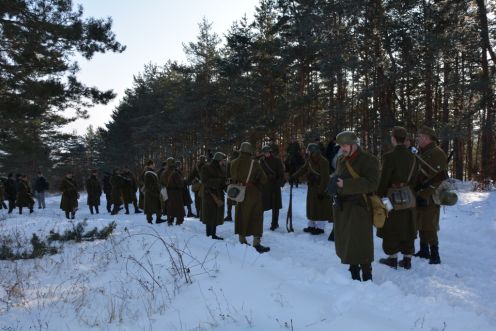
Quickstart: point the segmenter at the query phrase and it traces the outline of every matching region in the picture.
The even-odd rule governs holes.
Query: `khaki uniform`
[[[359,147],[357,151],[349,158],[342,156],[338,159],[336,175],[343,179],[343,188],[338,188],[336,201],[333,207],[334,219],[335,245],[337,255],[343,264],[358,265],[369,265],[374,260],[373,237],[373,226],[372,213],[369,199],[365,200],[363,196],[374,192],[377,190],[379,182],[379,162],[377,158],[371,154],[364,151]],[[345,164],[347,160],[352,168],[361,178],[353,179]]]
[[[284,183],[284,167],[280,158],[276,156],[269,157],[261,157],[260,164],[266,175],[268,180],[262,187],[262,193],[263,207],[264,211],[272,210],[272,227],[278,226],[279,211],[282,207],[282,201],[281,188]]]
[[[262,186],[266,183],[267,178],[258,161],[254,160],[252,172],[249,181],[246,183],[252,159],[251,155],[247,153],[241,153],[239,157],[232,161],[230,170],[231,172],[231,179],[233,183],[241,183],[246,184],[246,190],[244,202],[237,203],[235,210],[235,234],[240,235],[240,241],[244,237],[252,235],[257,238],[261,238],[263,231],[263,219]]]
[[[166,207],[169,225],[173,223],[174,219],[176,219],[176,225],[179,225],[183,223],[185,215],[183,197],[183,192],[185,184],[182,177],[178,171],[174,168],[169,168],[161,174],[160,181],[161,185],[167,189],[168,200],[166,202]]]
[[[332,215],[331,198],[326,192],[329,179],[329,163],[326,158],[319,154],[316,159],[310,157],[305,163],[292,177],[299,177],[303,175],[306,175],[308,183],[308,187],[306,203],[306,214],[308,219],[312,221],[328,221],[332,220]]]
[[[144,214],[145,212],[147,220],[150,224],[155,213],[157,216],[157,220],[160,220],[161,210],[160,191],[160,187],[158,175],[152,170],[146,168],[142,176],[143,180],[143,193],[144,197],[143,202]]]
[[[218,162],[212,160],[212,162],[203,166],[200,172],[201,180],[203,184],[201,189],[202,191],[202,215],[201,219],[202,223],[206,225],[207,229],[207,236],[216,235],[216,226],[224,224],[224,205],[218,206],[214,199],[214,197],[220,201],[224,202],[224,191],[226,187],[226,174]]]
[[[76,185],[72,179],[65,177],[62,181],[59,189],[62,193],[60,207],[66,214],[67,218],[69,213],[73,214],[70,216],[74,217],[76,210],[78,206],[78,200],[79,194]]]
[[[19,180],[19,184],[17,190],[17,198],[16,203],[18,208],[19,206],[20,213],[22,213],[22,208],[25,207],[29,208],[31,210],[33,209],[34,201],[31,189],[28,183],[24,180]]]
[[[435,204],[432,197],[436,189],[444,179],[442,175],[446,173],[447,169],[447,157],[443,150],[436,143],[432,143],[419,151],[419,157],[431,166],[429,167],[421,162],[419,162],[420,168],[417,184],[418,189],[417,196],[426,201],[426,206],[417,206],[417,225],[421,244],[438,245],[438,240],[437,231],[439,231],[440,206]],[[437,171],[435,173],[430,167],[431,167]]]
[[[389,212],[388,217],[383,228],[377,229],[377,236],[383,239],[383,249],[386,254],[393,255],[399,252],[405,255],[413,255],[414,251],[414,241],[416,237],[416,208],[402,210],[393,210]],[[418,163],[415,159],[415,155],[409,151],[405,145],[396,145],[393,150],[383,155],[382,169],[379,186],[377,192],[380,197],[387,197],[388,189],[404,184],[408,185],[414,191],[418,169]],[[411,180],[407,183],[409,175]]]
[[[98,213],[99,212],[98,207],[100,204],[100,198],[102,194],[102,189],[99,181],[96,176],[92,176],[86,181],[87,199],[87,203],[90,208],[91,213],[93,213],[93,207],[96,207],[96,212]]]

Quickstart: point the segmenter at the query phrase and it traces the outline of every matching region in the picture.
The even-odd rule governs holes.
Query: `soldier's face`
[[[423,134],[419,134],[418,137],[419,148],[423,148],[431,143],[432,141],[428,135]]]
[[[226,163],[226,160],[224,159],[220,161],[219,162],[220,166],[224,167]]]
[[[266,152],[265,151],[264,156],[268,158],[269,156],[270,158],[271,153],[270,152]]]
[[[352,154],[353,146],[354,145],[344,144],[342,145],[341,146],[342,154],[345,156],[350,156]]]

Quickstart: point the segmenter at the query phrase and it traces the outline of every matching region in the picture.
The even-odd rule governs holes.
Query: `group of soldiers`
[[[440,206],[434,200],[435,190],[447,176],[447,156],[439,146],[435,130],[426,126],[418,130],[418,151],[413,147],[412,138],[404,127],[394,127],[391,133],[391,150],[382,156],[382,160],[361,148],[357,134],[349,131],[342,132],[325,148],[318,139],[306,147],[307,159],[302,157],[298,143],[294,141],[289,144],[285,162],[278,156],[279,152],[275,145],[267,144],[257,154],[254,145],[244,141],[239,148],[234,148],[229,158],[224,153],[216,152],[208,158],[202,155],[187,177],[183,174],[180,162],[171,157],[158,169],[150,159],[138,179],[129,169],[114,169],[112,174],[104,173],[103,185],[99,182],[97,170],[93,170],[86,183],[87,201],[91,214],[98,213],[102,192],[107,196],[107,211],[115,216],[122,208],[129,215],[129,205],[133,204],[135,213],[145,212],[147,223],[164,223],[181,225],[186,217],[198,217],[206,228],[206,236],[223,241],[217,234],[217,226],[233,220],[231,209],[235,208],[234,231],[241,244],[253,246],[260,253],[268,252],[270,248],[262,244],[264,210],[272,212],[270,231],[279,228],[279,212],[282,207],[281,189],[288,179],[291,185],[297,185],[303,177],[307,183],[306,211],[307,225],[302,231],[315,235],[323,234],[327,222],[335,223],[328,239],[335,242],[336,255],[348,266],[352,279],[366,281],[372,279],[373,245],[373,212],[370,196],[388,197],[394,189],[412,192],[414,199],[405,207],[390,210],[383,228],[377,229],[377,236],[382,238],[382,248],[387,256],[378,262],[393,268],[411,269],[413,256],[428,259],[430,264],[440,264],[438,233],[439,228]],[[14,184],[16,192],[12,193],[13,179],[10,174],[8,179],[0,183],[0,198],[5,208],[3,193],[8,197],[10,213],[16,205],[20,212],[27,206],[32,213],[34,204],[26,176],[20,176]],[[62,195],[60,206],[68,219],[74,219],[78,205],[79,192],[69,171],[60,184]],[[226,194],[229,183],[244,187],[244,199],[236,202]],[[420,238],[420,250],[414,255],[414,242],[418,234]],[[193,200],[190,195],[190,186],[194,196],[196,215],[192,211]],[[250,245],[247,237],[254,237]]]
[[[363,150],[359,145],[357,135],[352,132],[343,132],[337,136],[337,142],[340,147],[341,156],[337,160],[336,171],[332,174],[328,192],[332,192],[335,246],[337,255],[343,264],[348,264],[352,279],[366,281],[372,279],[373,243],[373,216],[370,195],[375,194],[381,197],[392,197],[390,192],[411,192],[412,200],[402,207],[400,202],[389,212],[383,227],[377,230],[377,236],[383,239],[382,246],[383,250],[388,256],[379,260],[380,263],[395,269],[399,267],[411,270],[412,256],[428,259],[430,264],[440,264],[438,232],[439,228],[440,206],[434,199],[435,190],[447,177],[447,156],[439,146],[436,134],[432,128],[425,126],[418,131],[418,154],[413,153],[407,144],[408,132],[404,127],[394,127],[391,134],[392,150],[384,154],[381,162],[373,155]],[[414,255],[414,243],[418,233],[420,240],[420,250]],[[407,201],[407,193],[402,196]],[[397,258],[401,252],[402,260]],[[314,162],[311,157],[308,162]]]
[[[48,182],[41,172],[38,172],[33,184],[34,192],[33,192],[29,183],[27,175],[23,174],[18,174],[14,177],[14,173],[9,173],[7,177],[0,177],[0,209],[6,209],[10,215],[17,207],[21,215],[23,211],[23,208],[27,208],[31,214],[34,212],[35,196],[37,200],[39,209],[43,209],[46,207],[45,200],[45,193],[49,188],[49,184]],[[4,202],[7,201],[8,205]]]

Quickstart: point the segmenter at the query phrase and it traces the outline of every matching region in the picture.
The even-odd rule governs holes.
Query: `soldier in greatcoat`
[[[253,236],[253,247],[260,253],[268,252],[270,248],[262,245],[261,240],[263,232],[263,217],[262,186],[266,183],[267,178],[258,161],[253,158],[254,148],[250,142],[243,142],[240,147],[240,156],[231,162],[231,182],[242,185],[246,187],[246,191],[244,201],[236,203],[235,216],[235,232],[239,237],[240,244],[248,244],[246,237]]]
[[[337,143],[341,146],[342,154],[338,160],[335,174],[336,178],[337,193],[333,207],[334,219],[335,247],[337,255],[343,264],[348,264],[352,279],[365,281],[372,280],[372,263],[374,259],[373,236],[373,220],[370,200],[368,196],[377,190],[379,182],[379,163],[378,159],[358,146],[358,138],[354,132],[344,131],[337,136]],[[359,177],[354,179],[353,173]]]
[[[383,239],[382,248],[389,257],[380,259],[379,262],[396,269],[398,265],[406,269],[411,269],[411,258],[414,253],[414,243],[416,236],[416,211],[414,203],[410,208],[398,210],[391,210],[383,227],[377,230],[377,236]],[[418,172],[418,164],[414,154],[410,152],[404,143],[407,136],[407,130],[402,127],[394,127],[391,136],[391,142],[393,149],[383,155],[380,182],[377,192],[380,197],[386,197],[391,189],[400,188],[409,189],[413,192],[415,188],[416,180]],[[398,264],[398,253],[403,254],[403,258]]]
[[[273,231],[279,227],[279,211],[282,207],[282,201],[281,188],[284,184],[284,166],[280,158],[273,154],[273,149],[271,145],[266,145],[261,148],[263,154],[260,159],[260,164],[267,177],[267,181],[262,188],[262,193],[263,207],[264,211],[272,211],[272,219],[270,229]]]

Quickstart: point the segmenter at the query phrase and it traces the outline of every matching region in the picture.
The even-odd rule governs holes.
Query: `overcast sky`
[[[81,69],[79,76],[82,82],[91,86],[96,86],[102,89],[113,89],[118,95],[111,103],[105,106],[96,106],[90,110],[90,119],[77,121],[69,125],[66,129],[71,131],[75,129],[79,134],[83,134],[90,123],[95,127],[102,126],[109,121],[112,111],[122,97],[125,89],[131,87],[133,76],[141,71],[146,63],[164,64],[168,59],[181,61],[185,61],[185,56],[183,52],[183,43],[196,40],[198,33],[198,24],[205,16],[213,25],[213,30],[222,37],[231,26],[233,22],[242,18],[245,14],[251,19],[259,0],[118,0],[74,0],[74,3],[83,5],[85,15],[99,18],[111,16],[113,20],[113,30],[117,37],[118,41],[127,46],[126,52],[119,54],[109,53],[96,55],[90,62],[83,60],[79,61]]]

